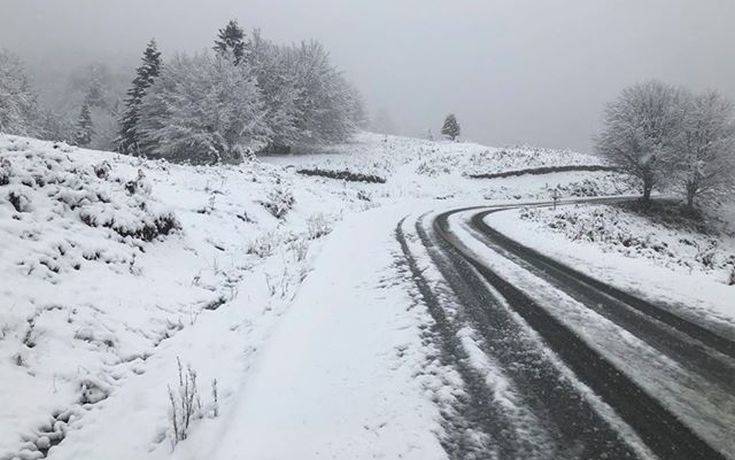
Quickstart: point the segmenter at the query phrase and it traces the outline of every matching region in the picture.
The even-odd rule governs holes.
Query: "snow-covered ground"
[[[483,263],[519,289],[569,327],[588,344],[623,372],[634,377],[636,382],[653,395],[696,432],[722,452],[732,452],[735,447],[732,430],[735,419],[735,396],[655,349],[643,340],[572,297],[514,262],[500,250],[486,246],[466,224],[463,214],[455,214],[450,219],[451,227],[461,240]],[[700,302],[685,313],[701,321],[716,321],[730,326],[722,329],[731,335],[734,329],[732,295],[727,296],[725,288],[706,294],[702,291],[690,291],[699,283],[705,284],[705,289],[716,290],[715,285],[704,280],[702,276],[693,276],[684,287],[672,288],[664,298],[668,286],[644,287],[640,283],[655,283],[660,275],[664,281],[684,280],[660,271],[647,270],[645,258],[632,259],[636,264],[622,265],[614,254],[606,253],[591,244],[587,246],[564,245],[560,238],[545,239],[547,234],[537,227],[519,230],[517,211],[504,211],[488,215],[484,220],[495,228],[543,252],[566,261],[575,261],[571,266],[623,287],[635,286],[641,293],[658,300],[676,298],[680,300],[685,295]],[[714,310],[713,304],[722,307],[721,311]],[[730,291],[735,287],[726,286]]]
[[[730,284],[735,264],[735,240],[727,227],[703,228],[670,212],[652,217],[633,211],[630,204],[622,205],[576,205],[560,207],[555,210],[548,208],[521,209],[491,214],[485,218],[493,227],[521,243],[553,257],[604,281],[633,292],[640,296],[664,302],[684,316],[706,321],[726,333],[731,333],[735,320],[735,286]]]
[[[599,164],[594,157],[562,151],[524,148],[496,149],[473,144],[439,142],[363,133],[354,142],[303,155],[274,156],[236,166],[194,167],[145,160],[0,134],[0,407],[0,458],[40,458],[50,451],[53,458],[235,458],[334,457],[443,458],[437,402],[448,392],[431,366],[433,350],[420,337],[430,318],[411,296],[411,282],[395,263],[400,250],[392,233],[403,215],[495,200],[548,199],[555,189],[563,196],[595,196],[630,192],[630,185],[614,172],[572,172],[489,180],[470,179],[465,174],[549,165]],[[547,231],[557,254],[573,248],[579,258],[617,257],[648,268],[635,277],[623,273],[639,266],[616,264],[620,280],[629,278],[643,286],[649,275],[657,279],[708,283],[694,290],[681,283],[681,301],[697,298],[688,306],[705,309],[724,322],[728,309],[711,305],[716,292],[725,293],[720,272],[673,270],[646,259],[632,259],[568,241],[563,235]],[[196,371],[200,400],[187,438],[174,447],[168,388],[179,391],[178,361]],[[385,176],[386,184],[367,184],[300,175],[295,170],[314,167]],[[510,212],[493,216],[514,237],[531,239],[543,225]],[[673,295],[680,291],[661,287],[660,294]]]

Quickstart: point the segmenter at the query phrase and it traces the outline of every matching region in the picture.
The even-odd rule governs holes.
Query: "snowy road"
[[[522,205],[457,209],[401,222],[395,231],[423,300],[435,322],[433,334],[446,362],[452,362],[462,378],[467,396],[446,419],[444,447],[452,457],[493,456],[504,458],[553,457],[613,458],[657,456],[661,458],[721,458],[735,451],[733,447],[735,395],[735,343],[702,326],[674,315],[668,310],[606,285],[519,244],[490,227],[485,221],[486,215]]]

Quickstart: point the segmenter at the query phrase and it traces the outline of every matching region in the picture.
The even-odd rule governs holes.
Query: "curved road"
[[[716,459],[735,454],[708,442],[678,414],[648,391],[631,375],[619,369],[610,358],[578,334],[573,326],[552,313],[548,306],[495,271],[456,234],[450,220],[456,213],[473,237],[496,255],[500,255],[624,330],[711,387],[735,401],[735,342],[699,324],[678,316],[665,306],[657,305],[599,281],[519,243],[493,229],[485,220],[486,215],[523,206],[547,206],[551,203],[527,203],[509,206],[463,208],[444,212],[429,219],[422,215],[412,228],[403,220],[395,232],[420,295],[436,323],[430,334],[441,351],[443,361],[452,365],[462,378],[466,395],[446,417],[445,449],[453,458],[629,458],[652,456],[669,459]],[[510,383],[513,397],[511,403],[498,402],[497,390],[484,374],[471,365],[472,359],[461,339],[468,329],[478,338],[477,344]],[[427,278],[407,233],[414,234],[443,279],[442,288]],[[735,426],[718,426],[719,430],[735,437]],[[566,201],[604,203],[620,199],[604,199]]]

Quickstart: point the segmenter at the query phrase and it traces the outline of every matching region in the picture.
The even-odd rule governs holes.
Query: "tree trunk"
[[[687,184],[686,191],[687,204],[687,208],[691,211],[695,210],[694,209],[694,204],[696,193],[696,187],[690,184]]]
[[[650,199],[653,186],[653,181],[649,179],[644,179],[643,184],[643,194],[642,199],[644,204],[648,205],[650,203]]]

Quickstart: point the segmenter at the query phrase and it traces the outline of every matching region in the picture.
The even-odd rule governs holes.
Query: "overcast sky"
[[[523,143],[587,150],[600,118],[602,106],[625,86],[650,77],[696,88],[715,88],[735,99],[735,0],[567,0],[500,1],[442,0],[208,0],[0,0],[0,46],[18,53],[33,69],[45,64],[55,69],[100,59],[122,63],[135,63],[148,39],[155,36],[165,54],[209,47],[217,30],[231,17],[247,28],[259,27],[265,36],[283,43],[315,38],[326,44],[336,63],[362,91],[372,111],[385,107],[404,134],[424,134],[431,127],[436,134],[446,113],[456,112],[465,138],[492,145]]]

